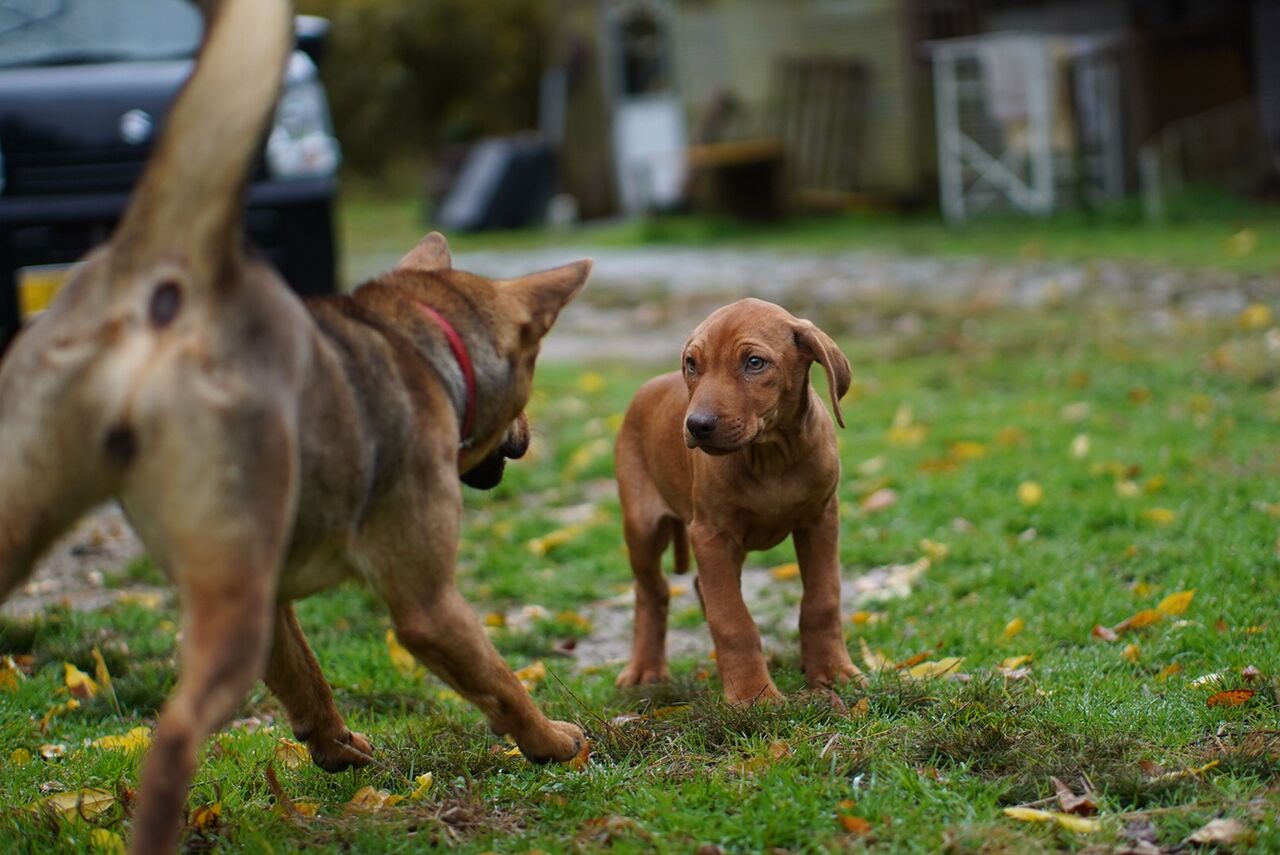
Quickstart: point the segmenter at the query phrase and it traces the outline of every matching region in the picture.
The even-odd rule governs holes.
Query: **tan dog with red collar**
[[[832,422],[808,378],[814,361],[825,368],[835,418],[844,427],[838,401],[852,382],[849,363],[830,338],[810,322],[795,318],[777,305],[749,298],[717,310],[695,329],[683,349],[683,371],[659,376],[641,387],[628,410],[617,439],[616,465],[626,541],[636,582],[635,632],[630,660],[617,679],[619,687],[667,680],[665,642],[669,589],[661,568],[661,553],[674,540],[676,573],[687,571],[689,542],[698,564],[698,589],[713,639],[726,698],[735,703],[780,696],[765,664],[759,632],[743,601],[739,580],[746,552],[770,548],[792,535],[804,588],[800,611],[801,658],[809,686],[825,686],[862,677],[848,655],[841,626],[837,496],[840,467]]]
[[[398,638],[417,658],[484,712],[494,732],[511,734],[525,755],[536,761],[570,759],[585,743],[577,725],[546,719],[491,644],[476,616],[460,596],[453,576],[461,514],[460,477],[481,487],[497,483],[505,457],[520,456],[529,441],[523,416],[541,338],[587,280],[589,261],[500,283],[453,270],[444,238],[432,234],[387,274],[350,295],[317,300],[305,307],[268,266],[244,255],[241,227],[245,185],[274,105],[292,40],[292,16],[285,0],[224,0],[215,7],[200,58],[122,223],[110,242],[90,255],[45,315],[20,334],[0,366],[0,598],[21,582],[42,552],[87,509],[117,497],[152,557],[182,593],[181,678],[161,713],[143,768],[131,850],[149,854],[174,850],[198,752],[205,737],[231,715],[255,680],[265,678],[317,765],[332,771],[370,762],[370,743],[347,728],[293,612],[291,601],[354,577],[364,581],[388,604]]]

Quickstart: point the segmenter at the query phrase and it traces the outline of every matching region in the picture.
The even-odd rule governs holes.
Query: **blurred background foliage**
[[[467,142],[486,135],[511,133],[536,125],[539,82],[549,40],[549,3],[533,0],[297,0],[297,12],[327,17],[332,25],[323,71],[338,136],[343,142],[347,170],[370,178],[386,175],[390,168],[407,161],[416,161],[452,143]]]

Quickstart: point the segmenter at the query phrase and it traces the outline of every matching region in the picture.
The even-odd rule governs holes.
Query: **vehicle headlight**
[[[339,144],[333,135],[329,110],[323,88],[316,75],[314,65],[304,54],[294,53],[266,148],[266,163],[271,176],[283,179],[325,177],[333,174],[340,164],[341,156]]]

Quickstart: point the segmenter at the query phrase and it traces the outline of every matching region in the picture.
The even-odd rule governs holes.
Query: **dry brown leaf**
[[[1260,679],[1262,675],[1260,671],[1256,666],[1250,665],[1241,670],[1241,677],[1247,682],[1251,682]]]
[[[1156,678],[1157,682],[1164,682],[1170,677],[1182,671],[1182,665],[1176,662],[1168,665],[1163,668],[1157,673]]]
[[[1063,812],[1085,816],[1094,816],[1097,812],[1097,804],[1091,793],[1087,791],[1081,795],[1076,795],[1073,790],[1058,778],[1052,776],[1051,781],[1055,789],[1057,799]]]
[[[1115,642],[1119,636],[1110,628],[1100,625],[1095,625],[1091,633],[1093,637],[1108,642]]]
[[[1225,707],[1239,707],[1256,695],[1256,691],[1249,689],[1236,689],[1217,692],[1206,699],[1206,705],[1210,707],[1220,706]]]
[[[1233,818],[1220,818],[1212,820],[1189,836],[1186,842],[1202,846],[1215,846],[1230,847],[1240,843],[1247,843],[1252,840],[1252,833],[1248,827],[1238,820]]]
[[[838,819],[841,825],[847,832],[857,835],[866,835],[872,832],[873,826],[869,820],[855,815],[838,813]]]
[[[589,763],[591,752],[591,745],[589,740],[584,739],[582,748],[579,753],[569,760],[566,765],[571,769],[575,771],[581,771],[585,769]]]
[[[866,717],[869,713],[869,698],[864,696],[850,708],[849,713],[850,718],[858,719]]]
[[[25,680],[25,676],[17,665],[12,656],[5,656],[0,662],[0,691],[16,691],[20,683]]]

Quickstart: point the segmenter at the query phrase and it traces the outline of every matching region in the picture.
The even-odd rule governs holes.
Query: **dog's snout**
[[[687,415],[686,422],[686,428],[693,437],[701,439],[707,438],[716,428],[719,420],[716,414],[705,411],[695,411]]]

